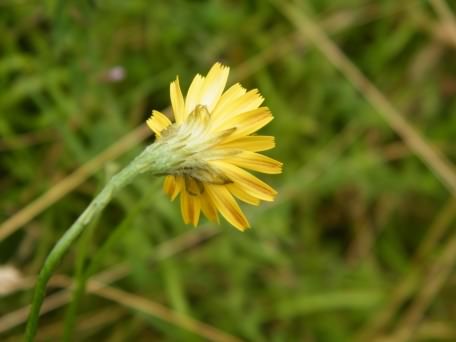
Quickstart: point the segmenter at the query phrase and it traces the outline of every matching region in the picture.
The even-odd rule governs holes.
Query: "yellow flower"
[[[197,226],[201,210],[212,222],[218,222],[218,211],[230,223],[241,231],[251,226],[240,208],[235,198],[256,206],[262,201],[273,201],[277,192],[269,186],[244,169],[270,174],[281,173],[282,163],[256,152],[272,149],[275,145],[273,136],[252,135],[272,120],[272,115],[268,107],[260,107],[264,99],[256,89],[247,91],[238,82],[223,93],[230,69],[216,62],[205,77],[198,74],[194,78],[184,99],[180,87],[178,78],[170,84],[170,96],[175,122],[171,122],[167,116],[157,111],[153,111],[152,115],[146,122],[156,135],[156,142],[172,146],[174,153],[182,154],[182,162],[167,173],[164,183],[164,190],[173,201],[180,193],[181,211],[185,223]]]

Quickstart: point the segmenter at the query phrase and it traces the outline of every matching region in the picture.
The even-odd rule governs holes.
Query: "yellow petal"
[[[230,136],[230,140],[256,132],[270,122],[273,118],[273,117],[268,107],[261,107],[251,111],[245,112],[225,120],[218,120],[218,126],[212,125],[212,130],[225,130],[229,128],[236,127],[236,131]]]
[[[238,183],[241,188],[246,192],[251,195],[265,201],[273,201],[275,196],[278,193],[268,185],[257,178],[248,172],[234,165],[227,163],[219,161],[212,162],[221,169],[234,183]]]
[[[176,186],[176,182],[174,178],[174,176],[168,175],[167,177],[166,175],[163,185],[163,189],[168,196],[171,197],[175,190]]]
[[[179,123],[183,121],[185,117],[185,103],[180,87],[179,80],[177,77],[176,80],[170,84],[170,94],[171,102],[175,119],[177,123]]]
[[[232,157],[226,158],[224,161],[235,165],[244,168],[263,173],[270,174],[280,174],[282,171],[282,163],[271,158],[260,154],[248,151],[245,151],[240,154]]]
[[[239,138],[235,140],[220,144],[215,147],[217,150],[222,149],[238,149],[245,150],[253,152],[258,152],[268,150],[274,148],[275,144],[275,140],[273,136],[259,136],[253,135],[255,136],[247,136]]]
[[[237,198],[242,201],[249,204],[254,205],[256,206],[260,204],[260,200],[257,198],[246,193],[239,185],[240,184],[232,183],[227,185],[228,190]]]
[[[215,112],[220,111],[220,108],[222,108],[233,102],[237,99],[241,97],[246,93],[246,89],[241,86],[240,83],[235,83],[237,84],[232,85],[228,90],[223,93],[216,105],[216,106],[213,111]]]
[[[239,114],[250,111],[259,107],[264,99],[259,93],[257,89],[254,89],[232,101],[228,101],[223,105],[217,105],[212,114],[213,120],[215,125]]]
[[[158,137],[160,136],[160,132],[167,128],[168,126],[172,124],[168,117],[162,113],[155,110],[152,113],[152,115],[146,122],[149,127],[157,136]]]
[[[200,101],[201,95],[202,86],[204,85],[204,80],[205,78],[199,74],[197,74],[194,78],[188,90],[187,95],[185,101],[185,117],[191,112],[195,109],[196,105],[198,105]]]
[[[207,193],[211,200],[214,204],[218,210],[225,218],[231,224],[238,229],[242,231],[250,227],[249,223],[236,201],[226,187],[222,185],[217,185],[207,184],[206,187]]]
[[[200,196],[201,205],[201,209],[204,214],[210,221],[215,223],[219,223],[219,220],[216,208],[212,201],[208,195],[206,189],[205,190]]]
[[[182,176],[174,176],[174,180],[176,181],[176,189],[175,187],[174,192],[171,196],[171,201],[174,201],[179,194],[185,187],[184,177]]]
[[[226,85],[227,80],[229,72],[229,68],[219,63],[215,63],[210,70],[207,75],[201,90],[200,104],[205,105],[210,112],[214,108],[222,93]]]
[[[183,188],[181,195],[181,211],[183,219],[186,224],[192,224],[195,226],[198,224],[200,213],[201,206],[199,196],[195,196],[191,195]]]
[[[175,199],[181,190],[182,188],[182,184],[181,186],[182,181],[180,180],[181,176],[177,176],[169,175],[165,177],[165,178],[163,186],[165,193],[173,200]]]

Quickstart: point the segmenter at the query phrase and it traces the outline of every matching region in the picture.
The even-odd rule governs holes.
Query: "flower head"
[[[281,173],[282,163],[258,153],[267,150],[272,149],[275,145],[273,136],[252,135],[274,118],[267,107],[261,107],[263,98],[256,89],[247,91],[238,82],[224,92],[230,68],[217,63],[212,66],[206,77],[197,74],[190,85],[186,97],[182,95],[178,78],[170,84],[170,96],[175,121],[171,122],[167,116],[157,111],[153,111],[152,115],[146,122],[156,135],[156,143],[172,146],[172,152],[182,154],[182,161],[177,165],[168,171],[164,183],[164,190],[173,200],[180,194],[182,216],[186,224],[198,225],[201,210],[210,221],[218,222],[218,212],[236,228],[243,230],[249,227],[249,223],[235,199],[257,206],[262,201],[273,201],[277,191],[244,169],[270,174]]]

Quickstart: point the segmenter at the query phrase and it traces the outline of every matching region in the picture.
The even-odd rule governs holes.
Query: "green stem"
[[[68,342],[72,340],[76,319],[77,312],[79,305],[85,293],[86,285],[88,279],[93,274],[108,250],[117,242],[121,239],[124,234],[128,232],[132,221],[135,216],[145,205],[149,204],[152,193],[148,193],[133,209],[128,212],[126,217],[110,232],[108,237],[95,252],[90,258],[90,261],[87,267],[84,267],[86,259],[87,249],[86,244],[83,243],[80,249],[77,270],[75,290],[73,292],[73,297],[68,307],[64,327],[63,341]],[[91,226],[86,234],[81,238],[81,242],[90,238],[94,230]]]
[[[25,341],[29,342],[33,341],[37,330],[40,309],[45,296],[46,286],[55,269],[58,265],[63,257],[81,233],[88,225],[106,206],[110,201],[115,193],[121,189],[129,183],[138,175],[145,172],[150,172],[154,174],[162,174],[179,163],[179,156],[171,153],[167,144],[156,143],[149,146],[136,158],[126,167],[113,177],[104,188],[92,201],[71,227],[67,230],[63,236],[57,243],[48,256],[43,266],[37,279],[29,317],[27,324],[25,335]]]
[[[120,189],[130,182],[135,175],[134,169],[132,170],[132,163],[112,178],[110,182],[105,187],[92,201],[89,205],[76,221],[58,242],[48,256],[38,277],[36,285],[29,318],[26,331],[26,341],[33,341],[36,332],[40,308],[45,295],[46,285],[58,264],[69,248],[94,217],[104,209],[111,199],[115,191]]]
[[[76,268],[76,273],[74,282],[75,284],[72,293],[72,300],[67,308],[64,321],[64,331],[62,339],[63,342],[68,342],[72,340],[72,338],[76,321],[77,312],[79,304],[84,294],[86,281],[84,273],[85,273],[84,266],[87,259],[88,247],[92,237],[96,223],[100,218],[98,215],[97,218],[93,220],[89,227],[82,233],[77,247]]]

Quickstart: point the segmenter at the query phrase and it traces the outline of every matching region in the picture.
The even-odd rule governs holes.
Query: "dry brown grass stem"
[[[103,308],[95,312],[91,312],[82,316],[79,321],[76,327],[76,333],[79,339],[84,339],[110,324],[115,322],[127,315],[127,310],[116,305],[112,305]],[[60,320],[58,320],[47,325],[41,327],[36,337],[36,341],[56,341],[63,334],[63,327]],[[18,334],[7,338],[1,341],[8,342],[15,342],[22,339],[22,334]]]
[[[120,320],[121,319],[126,316],[127,312],[125,309],[118,306],[111,305],[97,311],[95,313],[91,312],[85,315],[80,319],[75,332],[80,339],[87,338],[88,334],[92,334],[106,326]],[[63,327],[60,321],[54,323],[45,327],[41,327],[36,339],[38,341],[55,341],[63,334]]]
[[[403,304],[404,302],[408,300],[417,289],[419,283],[422,276],[423,270],[422,261],[427,258],[438,245],[456,217],[456,200],[452,198],[442,209],[428,230],[426,235],[422,238],[421,243],[418,247],[413,258],[413,264],[410,271],[406,275],[393,290],[386,305],[373,316],[360,332],[357,339],[359,341],[373,340],[375,336],[382,334]]]
[[[437,14],[439,16],[443,26],[446,31],[447,35],[456,47],[456,17],[452,12],[450,8],[444,0],[430,0],[431,5]]]
[[[154,254],[150,257],[150,262],[157,262],[166,259],[183,251],[194,247],[209,239],[217,234],[219,231],[209,227],[202,228],[197,231],[190,231],[160,245],[156,248]],[[124,278],[129,274],[130,270],[126,263],[121,263],[106,270],[91,278],[96,283],[111,284]],[[0,319],[0,334],[5,332],[19,325],[24,323],[27,319],[30,307],[26,306],[2,316]],[[46,297],[40,313],[42,315],[63,306],[68,303],[71,298],[71,289],[67,288]],[[66,278],[57,275],[51,279],[50,286],[62,287],[67,285]],[[34,285],[34,280],[29,278],[21,289],[25,289],[26,286],[31,287]]]
[[[27,223],[44,210],[59,200],[77,187],[107,162],[116,158],[130,150],[133,147],[150,135],[150,131],[145,125],[141,125],[105,150],[105,151],[83,165],[71,174],[63,179],[48,191],[24,207],[0,225],[0,242]]]
[[[428,167],[433,173],[446,187],[452,195],[456,197],[456,175],[450,162],[447,158],[432,147],[420,134],[401,114],[382,93],[351,61],[317,24],[300,9],[296,6],[283,1],[276,0],[272,0],[282,12],[298,30],[312,42],[321,52],[353,85],[365,98],[371,105],[386,121],[390,126],[403,140],[407,145]]]
[[[110,286],[97,280],[91,279],[87,285],[87,291],[100,297],[107,299],[130,309],[136,310],[158,318],[171,324],[192,332],[199,336],[211,341],[224,342],[239,342],[239,339],[207,324],[187,316],[176,313],[170,309],[160,304],[144,298]],[[46,301],[47,305],[43,305],[43,311],[47,312],[67,302],[70,296],[73,283],[71,279],[66,276],[59,275],[54,278],[53,285],[58,286],[65,287],[65,289],[55,294],[48,297]],[[27,317],[29,306],[19,311],[17,315],[11,316],[11,320],[16,319],[25,313]],[[1,325],[2,331],[5,325]]]
[[[388,337],[378,339],[378,341],[399,342],[413,341],[420,323],[426,311],[438,293],[453,270],[456,260],[456,234],[453,234],[447,243],[443,246],[442,251],[437,259],[429,269],[425,278],[417,294],[407,310],[401,317],[394,332]]]
[[[144,298],[113,287],[106,286],[103,284],[92,281],[89,281],[88,288],[88,292],[92,293],[126,307],[132,309],[157,317],[164,321],[192,332],[210,341],[227,342],[238,342],[242,340],[207,324],[189,317],[177,313],[160,304]]]

